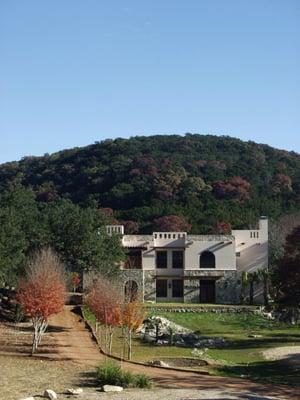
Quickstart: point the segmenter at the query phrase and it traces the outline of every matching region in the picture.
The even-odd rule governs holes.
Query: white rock
[[[81,388],[73,389],[75,388],[70,388],[66,390],[67,394],[74,395],[78,395],[83,393],[83,389]]]
[[[168,368],[169,366],[168,364],[163,361],[159,360],[154,360],[150,362],[150,365],[155,366],[163,367]]]
[[[56,393],[52,390],[49,389],[45,390],[44,395],[44,397],[45,397],[51,400],[56,400],[58,398]]]
[[[106,392],[119,392],[123,391],[123,387],[110,385],[104,385],[102,388],[103,391]]]
[[[29,397],[21,399],[22,400],[35,400],[34,397]]]

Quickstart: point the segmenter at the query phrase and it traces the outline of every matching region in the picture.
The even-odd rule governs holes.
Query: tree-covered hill
[[[299,210],[300,198],[300,154],[279,150],[266,145],[243,141],[229,137],[220,137],[205,135],[186,134],[185,136],[174,135],[168,136],[135,137],[128,139],[106,140],[86,147],[67,150],[41,157],[26,157],[18,162],[12,162],[0,165],[0,194],[12,180],[17,180],[25,186],[33,188],[38,202],[54,202],[61,197],[83,206],[94,206],[102,210],[114,220],[125,221],[129,232],[135,232],[138,223],[140,231],[149,232],[164,225],[163,216],[175,216],[194,232],[210,232],[230,224],[237,228],[255,223],[259,215],[267,215],[276,219],[281,215]]]

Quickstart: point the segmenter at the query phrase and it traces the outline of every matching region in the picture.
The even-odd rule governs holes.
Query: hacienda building
[[[144,301],[165,302],[206,303],[236,304],[240,302],[241,286],[241,276],[243,271],[252,272],[268,266],[268,220],[265,216],[259,219],[258,229],[244,230],[232,230],[231,235],[190,235],[185,232],[155,232],[151,235],[124,235],[123,226],[119,225],[106,226],[108,234],[120,234],[122,238],[122,244],[128,255],[127,261],[120,266],[124,293],[131,296],[138,291],[143,294]],[[259,286],[255,291],[254,298],[256,303],[262,303],[262,291]]]

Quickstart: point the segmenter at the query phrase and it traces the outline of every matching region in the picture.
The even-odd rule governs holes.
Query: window
[[[165,279],[163,280],[157,280],[156,283],[156,297],[158,298],[167,297],[167,291],[168,293],[167,284],[167,280]]]
[[[240,257],[240,252],[236,252],[236,257]]]
[[[156,254],[156,268],[167,268],[167,251],[157,251]]]
[[[215,256],[212,252],[208,251],[205,251],[201,254],[200,259],[200,268],[215,268]]]
[[[176,298],[183,297],[183,280],[181,279],[173,279],[172,282],[172,297]]]
[[[141,269],[142,267],[142,251],[139,249],[129,249],[127,259],[125,262],[124,268],[127,269]]]
[[[183,254],[184,254],[182,250],[172,251],[172,268],[181,269],[183,268]]]

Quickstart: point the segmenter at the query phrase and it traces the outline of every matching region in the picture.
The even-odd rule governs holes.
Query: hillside
[[[37,200],[41,202],[51,202],[60,197],[67,198],[83,206],[89,205],[104,209],[105,213],[110,214],[114,210],[112,217],[117,220],[138,222],[140,231],[151,232],[154,220],[165,215],[174,215],[183,216],[188,224],[192,225],[191,232],[212,232],[218,223],[225,222],[240,227],[253,224],[259,215],[267,215],[276,219],[280,215],[299,210],[300,198],[300,154],[275,149],[269,146],[226,137],[187,134],[183,136],[174,135],[168,136],[135,137],[127,139],[106,140],[89,146],[62,151],[41,157],[26,157],[18,162],[12,162],[0,165],[0,191],[6,188],[9,182],[18,179],[25,187],[32,187],[36,194]],[[137,228],[136,224],[130,223],[127,228],[133,233]]]

